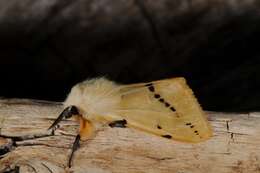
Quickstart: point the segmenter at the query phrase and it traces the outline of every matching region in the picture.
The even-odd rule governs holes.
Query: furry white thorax
[[[64,104],[65,107],[69,106],[74,105],[79,109],[84,118],[89,119],[96,115],[105,115],[110,113],[117,108],[118,108],[120,101],[121,97],[118,93],[118,90],[121,86],[105,78],[94,78],[96,79],[87,80],[77,84],[72,88]]]

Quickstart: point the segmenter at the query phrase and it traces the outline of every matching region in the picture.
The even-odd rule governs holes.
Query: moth
[[[84,81],[75,85],[72,89],[64,103],[64,110],[49,128],[55,130],[58,124],[61,120],[69,118],[76,115],[80,125],[79,133],[74,142],[68,165],[71,166],[71,160],[74,152],[79,146],[79,141],[90,139],[101,126],[122,127],[126,127],[135,128],[162,137],[179,141],[195,143],[207,140],[212,136],[212,129],[208,121],[206,116],[194,95],[192,91],[187,84],[184,78],[181,77],[177,78],[173,78],[144,83],[125,85],[118,84],[105,78],[97,78]]]

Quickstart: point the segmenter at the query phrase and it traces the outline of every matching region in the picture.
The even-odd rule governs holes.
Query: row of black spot
[[[155,89],[152,83],[147,84],[144,86],[147,86],[149,91],[153,93],[154,93],[154,98],[159,99],[157,100],[166,106],[164,107],[170,108],[174,113],[176,110],[171,105],[162,98],[161,98],[160,94],[155,93]],[[162,137],[170,139],[173,137],[170,135],[162,135]],[[159,125],[157,125],[158,130],[159,129],[161,129],[163,128]]]
[[[194,125],[191,123],[186,123],[186,126],[189,126],[190,128],[194,128]],[[197,135],[199,135],[198,131],[196,130],[193,132]]]
[[[155,89],[152,83],[147,84],[144,86],[147,86],[149,90],[149,91],[154,93],[154,98],[159,99],[157,100],[166,106],[164,107],[170,108],[171,111],[175,112],[176,111],[174,107],[169,104],[169,103],[164,100],[166,99],[161,98],[160,94],[156,93],[155,94]]]
[[[194,128],[194,124],[193,126],[192,123],[186,123],[186,126],[190,126],[190,128]]]
[[[154,93],[154,98],[156,98],[157,99],[167,107],[168,107],[174,112],[176,111],[174,107],[173,107],[167,102],[162,98],[161,98],[160,94],[155,93],[155,89],[152,83],[148,83],[150,84],[147,84],[144,86],[148,87],[149,91]],[[191,129],[195,127],[194,126],[192,123],[187,123],[185,124],[191,128]],[[162,137],[168,138],[172,138],[172,136],[168,135],[162,135]],[[197,135],[199,135],[199,132],[196,130],[193,132]],[[162,127],[158,125],[157,126],[158,129],[162,129]],[[177,117],[179,117],[178,115]]]

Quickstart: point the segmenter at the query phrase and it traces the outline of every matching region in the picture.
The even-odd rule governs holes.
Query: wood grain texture
[[[166,173],[178,172],[179,173],[195,173],[212,172],[231,173],[244,172],[251,173],[260,172],[260,113],[224,113],[208,112],[210,121],[214,129],[214,136],[209,140],[205,142],[197,144],[192,144],[177,142],[148,134],[143,132],[128,128],[107,128],[97,133],[95,138],[81,143],[80,149],[76,151],[72,168],[67,168],[67,160],[71,150],[70,149],[78,129],[78,125],[76,121],[72,120],[63,121],[59,130],[53,135],[46,130],[53,121],[62,110],[62,106],[58,103],[46,102],[31,100],[1,100],[0,103],[0,166],[0,172],[6,172],[11,170],[14,172],[50,172],[57,173],[62,172],[121,173],[126,172],[135,173],[146,172],[153,173],[157,172]]]

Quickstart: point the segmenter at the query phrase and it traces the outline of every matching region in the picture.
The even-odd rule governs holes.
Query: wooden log
[[[255,112],[249,113],[226,113],[208,112],[209,119],[214,129],[214,136],[209,140],[205,142],[197,144],[183,143],[170,140],[151,135],[131,128],[112,128],[108,127],[97,133],[95,138],[81,143],[80,149],[76,151],[71,168],[67,168],[68,157],[71,151],[71,147],[78,129],[77,121],[71,120],[62,121],[60,129],[56,131],[54,136],[50,132],[46,130],[53,121],[62,110],[62,105],[58,103],[29,100],[0,100],[0,127],[1,131],[0,136],[0,172],[54,172],[64,172],[119,173],[128,172],[133,173],[148,172],[153,173],[157,172],[164,173],[190,173],[217,172],[222,173],[229,172],[240,173],[244,172],[251,173],[260,172],[260,113]]]

